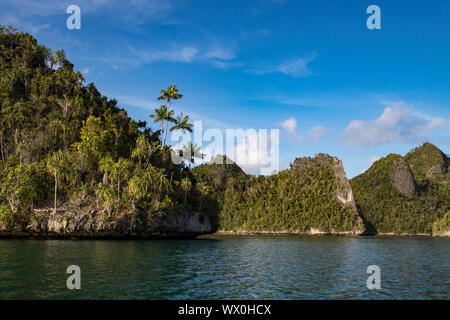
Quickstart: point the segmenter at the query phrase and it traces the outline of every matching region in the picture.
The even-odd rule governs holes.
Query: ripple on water
[[[0,240],[0,298],[7,299],[17,298],[60,299],[84,298],[135,299],[449,299],[449,251],[450,239],[403,237],[348,237],[252,236],[242,237],[218,237],[204,240],[142,241],[86,241]],[[82,291],[71,291],[66,288],[66,267],[72,264],[80,266],[82,273]],[[366,267],[373,264],[380,266],[382,290],[367,290],[366,285]]]

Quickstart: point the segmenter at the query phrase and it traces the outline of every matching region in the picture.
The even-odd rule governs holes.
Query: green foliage
[[[447,212],[441,219],[437,220],[433,223],[433,234],[445,234],[450,232],[450,212]]]
[[[414,174],[415,178],[419,183],[426,184],[429,179],[433,177],[430,171],[433,167],[442,167],[444,173],[447,166],[446,162],[447,162],[446,155],[442,153],[442,151],[432,144],[427,142],[422,145],[422,146],[415,148],[405,155],[405,159],[409,165]]]
[[[432,233],[433,222],[442,217],[450,208],[450,175],[447,173],[436,179],[427,178],[426,173],[430,167],[436,164],[435,149],[440,150],[428,143],[422,148],[416,148],[404,157],[409,165],[413,165],[412,170],[420,191],[417,195],[410,197],[403,195],[392,185],[390,177],[394,168],[395,160],[400,159],[400,155],[390,155],[377,161],[364,173],[350,180],[358,210],[370,223],[378,233],[409,233],[413,234],[422,233]]]
[[[131,213],[164,214],[181,210],[183,206],[189,207],[189,191],[186,185],[186,172],[184,166],[170,163],[170,147],[162,148],[154,132],[143,122],[135,123],[124,110],[117,108],[117,102],[101,95],[93,84],[85,85],[83,77],[67,59],[63,50],[54,52],[40,45],[31,35],[0,27],[0,208],[0,218],[2,223],[18,225],[33,217],[35,206],[45,209],[49,207],[78,210],[83,207],[106,209],[106,216],[110,218],[113,211],[119,215]],[[155,121],[165,120],[165,132],[169,131],[168,122],[178,121],[172,130],[192,131],[188,116],[180,115],[176,120],[172,118],[174,111],[166,108],[161,117]],[[182,97],[176,86],[170,85],[167,90],[161,90],[161,98],[169,103]],[[183,179],[183,189],[179,187]]]
[[[34,204],[38,203],[43,195],[43,188],[47,187],[47,177],[43,167],[40,163],[34,164],[21,164],[8,163],[2,165],[0,175],[0,224],[21,224],[25,214],[31,210]]]
[[[211,163],[194,168],[193,171],[197,178],[205,185],[209,185],[211,197],[204,208],[212,214],[218,212],[217,218],[213,219],[220,230],[247,231],[281,231],[304,232],[313,228],[328,232],[338,232],[353,231],[361,229],[361,223],[357,217],[356,210],[335,200],[335,192],[340,186],[331,167],[331,163],[302,169],[292,168],[268,177],[261,176],[257,177],[245,174],[234,163],[224,164]]]

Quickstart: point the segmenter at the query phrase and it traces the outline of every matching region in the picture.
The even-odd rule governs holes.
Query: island
[[[66,57],[63,50],[54,52],[39,43],[32,35],[0,26],[0,237],[78,239],[103,238],[151,238],[190,237],[207,233],[234,234],[264,234],[419,235],[450,236],[450,184],[449,157],[437,147],[427,142],[404,155],[391,154],[375,162],[368,170],[348,181],[343,164],[338,158],[322,153],[315,156],[297,158],[288,169],[266,176],[249,175],[224,155],[218,155],[209,162],[191,167],[202,156],[197,145],[190,143],[181,150],[175,150],[166,143],[167,131],[191,132],[192,128],[188,115],[177,114],[171,108],[171,102],[183,98],[175,84],[161,90],[157,99],[164,103],[149,117],[161,128],[154,132],[145,122],[132,120],[125,110],[118,107],[117,101],[103,96],[93,83],[86,84],[83,76]],[[171,159],[172,152],[180,152],[185,161],[176,165]]]

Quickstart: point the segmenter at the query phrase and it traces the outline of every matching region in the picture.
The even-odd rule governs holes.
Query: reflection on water
[[[444,299],[450,299],[449,273],[450,239],[419,237],[347,237],[300,236],[249,236],[245,237],[210,237],[200,240],[107,241],[17,240],[0,240],[0,299],[65,299],[69,298],[130,299]],[[67,290],[66,285],[66,268],[73,264],[81,266],[81,290]],[[381,269],[381,290],[367,290],[366,285],[368,265],[378,265]]]

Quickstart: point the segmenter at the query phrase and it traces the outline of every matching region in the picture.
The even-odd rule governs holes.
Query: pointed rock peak
[[[235,164],[232,160],[225,155],[216,155],[216,156],[212,158],[209,162],[209,164]]]
[[[405,158],[416,178],[421,180],[426,179],[432,179],[443,175],[448,172],[449,159],[447,157],[439,148],[432,144],[426,141],[422,146],[415,148],[408,153]]]
[[[337,158],[324,153],[318,153],[314,158],[308,157],[304,157],[296,158],[292,165],[292,169],[296,170],[300,170],[310,168],[322,167],[331,165],[332,164],[338,164],[342,162]]]

